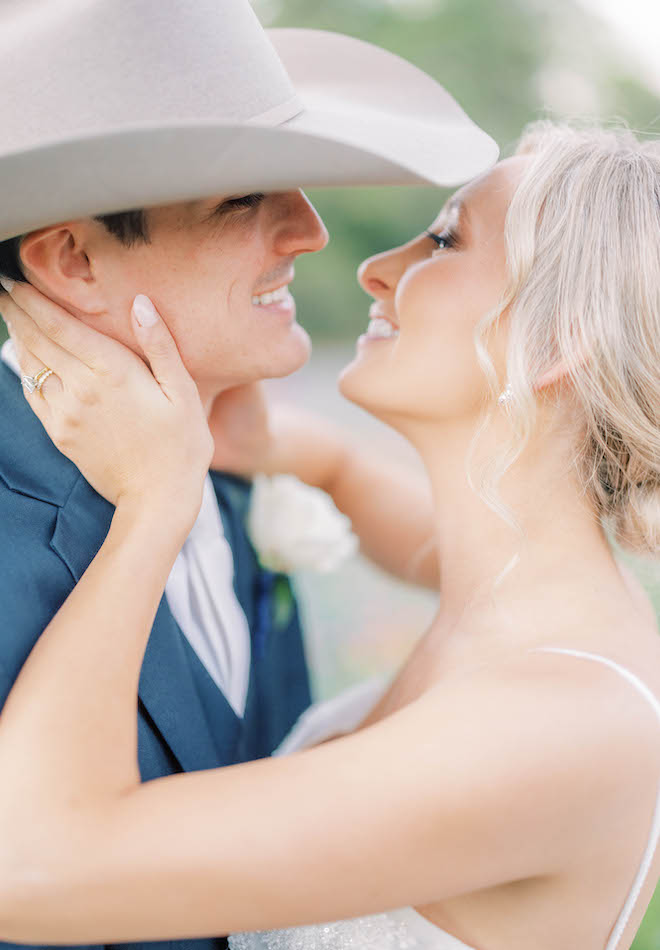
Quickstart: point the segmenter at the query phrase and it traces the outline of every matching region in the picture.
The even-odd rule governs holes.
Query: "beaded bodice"
[[[277,930],[232,935],[229,939],[230,950],[474,950],[434,925],[411,908],[402,908],[393,911],[330,923]]]

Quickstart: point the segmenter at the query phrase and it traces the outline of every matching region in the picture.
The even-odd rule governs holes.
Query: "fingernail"
[[[15,282],[14,280],[8,277],[0,277],[0,283],[5,290],[10,294],[14,286]]]
[[[154,325],[158,319],[158,314],[152,302],[148,296],[140,294],[135,297],[132,308],[132,311],[138,324],[143,327],[149,327]]]

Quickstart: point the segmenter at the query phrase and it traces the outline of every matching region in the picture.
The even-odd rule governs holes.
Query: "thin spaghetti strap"
[[[615,950],[626,927],[635,904],[638,898],[651,865],[660,835],[660,780],[649,839],[639,868],[630,891],[604,950]],[[526,652],[557,652],[598,661],[610,667],[618,672],[641,692],[653,707],[660,722],[660,703],[646,684],[638,677],[625,667],[601,655],[573,649],[549,646],[532,648]]]

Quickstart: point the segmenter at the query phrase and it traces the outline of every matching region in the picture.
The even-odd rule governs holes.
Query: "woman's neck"
[[[573,446],[568,436],[554,433],[551,441],[539,439],[530,442],[502,479],[498,492],[501,503],[520,527],[520,531],[491,509],[478,493],[479,473],[486,459],[492,462],[502,445],[503,431],[494,429],[479,442],[472,468],[475,488],[470,487],[465,463],[474,426],[429,426],[416,430],[413,441],[427,469],[434,501],[436,548],[438,553],[441,595],[438,621],[451,628],[470,614],[488,612],[495,605],[517,605],[536,590],[575,582],[597,584],[600,579],[607,587],[620,576],[602,526],[580,484],[571,462]],[[515,565],[509,572],[505,570],[515,559]]]

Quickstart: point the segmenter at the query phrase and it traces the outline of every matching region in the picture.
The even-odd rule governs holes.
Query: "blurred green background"
[[[524,125],[535,118],[589,116],[606,120],[621,119],[645,136],[660,133],[660,103],[656,90],[649,88],[634,52],[627,54],[609,25],[576,0],[326,0],[252,0],[264,26],[314,27],[347,33],[379,45],[414,62],[444,84],[469,115],[499,143],[503,157],[511,153]],[[337,395],[334,381],[340,368],[350,361],[356,337],[366,329],[369,299],[355,281],[358,264],[366,257],[406,241],[429,225],[450,193],[436,188],[305,189],[327,225],[332,239],[323,253],[298,257],[294,288],[299,320],[312,336],[315,350],[309,365],[292,377],[269,383],[273,396],[303,401],[341,421],[379,450],[416,465],[417,461],[400,438]],[[331,576],[301,575],[296,579],[307,627],[309,656],[317,699],[328,697],[344,687],[374,673],[393,673],[425,629],[435,610],[435,597],[389,578],[359,557]],[[634,950],[660,949],[660,891],[658,887],[633,946]],[[660,586],[641,570],[659,608]]]

